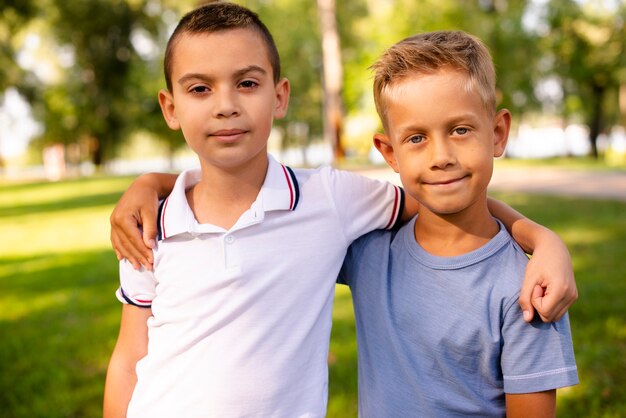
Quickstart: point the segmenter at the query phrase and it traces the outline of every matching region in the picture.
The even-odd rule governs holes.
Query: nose
[[[456,163],[456,155],[454,149],[454,144],[447,138],[443,137],[433,138],[430,145],[431,157],[430,159],[432,168],[437,168],[442,169],[447,167]]]
[[[232,91],[226,88],[222,88],[215,92],[213,96],[213,103],[214,107],[213,112],[214,116],[218,118],[227,118],[239,115],[240,111],[239,104],[236,92]]]

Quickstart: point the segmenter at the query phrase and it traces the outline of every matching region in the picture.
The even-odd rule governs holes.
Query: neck
[[[459,213],[451,214],[439,214],[429,211],[426,207],[421,207],[419,215],[415,222],[414,235],[416,240],[424,250],[433,255],[440,256],[459,256],[480,248],[498,233],[499,229],[498,224],[489,212],[486,203],[479,207],[469,208]]]
[[[225,229],[230,229],[245,211],[249,209],[257,197],[264,182],[269,163],[267,157],[252,162],[244,168],[226,169],[201,163],[202,174],[200,182],[187,191],[187,198],[190,206],[199,223],[208,223],[219,226]]]

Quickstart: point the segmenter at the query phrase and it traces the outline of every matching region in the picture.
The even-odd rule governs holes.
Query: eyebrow
[[[238,77],[245,75],[249,73],[255,73],[253,72],[259,73],[263,75],[267,75],[267,71],[263,68],[257,65],[253,64],[243,68],[235,72],[235,76]]]
[[[266,75],[267,71],[263,68],[257,65],[250,65],[234,72],[233,78],[237,78],[241,77],[250,73],[259,73],[262,75]],[[213,80],[213,77],[210,77],[202,73],[188,73],[183,76],[178,80],[178,84],[182,85],[191,80],[198,80],[206,82],[209,82]]]
[[[447,125],[452,126],[461,123],[468,123],[473,124],[479,118],[475,112],[467,112],[455,115],[445,121]],[[416,132],[425,131],[429,129],[412,121],[410,123],[404,126],[400,126],[397,130],[400,134],[404,134],[407,132]]]

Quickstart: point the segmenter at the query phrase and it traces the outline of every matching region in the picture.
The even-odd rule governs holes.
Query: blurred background
[[[418,32],[443,29],[463,29],[481,38],[491,50],[497,68],[499,106],[511,109],[514,123],[505,157],[497,160],[493,195],[557,232],[570,248],[580,296],[570,315],[581,385],[558,392],[559,417],[626,417],[626,0],[252,0],[236,2],[256,10],[274,35],[292,91],[288,118],[277,122],[270,140],[270,152],[293,166],[334,165],[392,179],[371,145],[372,134],[381,128],[372,102],[370,66],[389,45]],[[182,15],[200,3],[195,0],[0,0],[0,417],[100,417],[105,372],[117,335],[121,307],[113,295],[118,283],[117,262],[110,247],[108,218],[113,206],[138,172],[177,171],[198,163],[179,133],[167,130],[155,97],[163,86],[162,55],[167,38]],[[349,290],[338,285],[329,360],[329,417],[357,417],[355,329]]]
[[[349,162],[380,162],[371,151],[371,135],[379,126],[372,99],[370,66],[387,46],[416,32],[443,29],[462,29],[479,36],[490,48],[498,71],[499,105],[512,110],[514,125],[507,154],[511,158],[540,158],[560,156],[589,156],[622,166],[626,165],[626,3],[621,0],[349,0],[251,0],[238,2],[257,11],[273,33],[282,57],[284,74],[293,83],[289,117],[277,122],[270,149],[289,164],[302,165]],[[162,120],[155,93],[164,86],[161,57],[168,37],[181,15],[199,3],[191,0],[1,0],[0,5],[0,171],[5,178],[43,175],[53,179],[99,172],[116,173],[179,169],[194,162],[179,133],[169,132]]]

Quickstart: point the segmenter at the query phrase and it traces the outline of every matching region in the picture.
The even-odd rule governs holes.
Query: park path
[[[535,167],[495,167],[489,189],[495,191],[522,192],[567,196],[571,196],[626,201],[626,171],[599,171],[579,170],[563,168]],[[388,168],[360,169],[360,173],[373,178],[389,181],[395,184],[400,184],[398,175]]]

